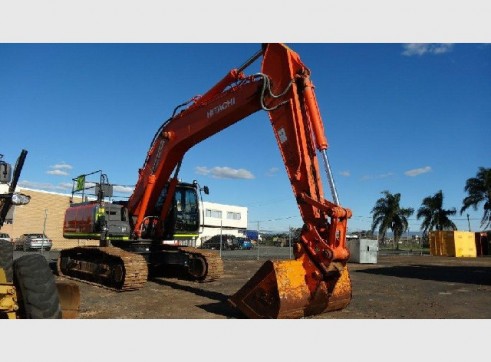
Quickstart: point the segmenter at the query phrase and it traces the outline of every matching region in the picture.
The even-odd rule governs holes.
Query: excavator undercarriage
[[[67,278],[80,281],[115,291],[130,291],[142,288],[149,276],[153,276],[162,271],[175,277],[189,279],[201,282],[209,282],[221,277],[223,273],[223,263],[218,253],[190,247],[164,246],[157,250],[150,250],[141,254],[134,252],[126,251],[118,247],[78,247],[62,250],[57,261],[57,268],[58,274]]]
[[[117,291],[126,291],[139,289],[146,283],[148,272],[147,264],[144,258],[140,255],[127,252],[119,248],[113,247],[87,247],[85,246],[62,250],[57,261],[57,270],[59,275],[69,278],[100,286]]]

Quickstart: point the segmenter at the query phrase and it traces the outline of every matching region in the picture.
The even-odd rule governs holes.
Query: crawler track
[[[127,291],[140,289],[146,283],[148,276],[148,267],[145,258],[138,254],[125,251],[119,248],[113,247],[76,247],[74,248],[62,250],[57,261],[57,269],[60,276],[117,291]]]
[[[183,252],[189,255],[191,260],[196,260],[197,268],[193,270],[193,267],[189,272],[193,278],[201,282],[210,282],[220,278],[223,276],[224,269],[223,266],[223,262],[219,254],[215,252],[199,249],[192,247],[179,247],[178,249]]]
[[[129,252],[117,247],[76,247],[69,249],[62,250],[57,261],[57,269],[58,275],[74,280],[111,290],[120,292],[140,289],[144,286],[148,278],[148,267],[147,262],[143,256],[137,253]],[[224,269],[222,260],[216,252],[203,250],[191,247],[176,247],[177,252],[185,254],[189,264],[181,276],[201,282],[210,282],[222,277]]]

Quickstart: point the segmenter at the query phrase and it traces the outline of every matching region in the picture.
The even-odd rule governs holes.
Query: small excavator
[[[56,281],[53,272],[44,256],[40,254],[26,254],[14,260],[13,253],[13,244],[6,240],[0,240],[0,319],[56,319],[60,318],[69,319],[77,318],[79,313],[80,299],[80,293],[79,288],[75,283]],[[8,211],[12,205],[27,205],[30,201],[30,196],[15,191],[17,183],[27,155],[27,150],[22,150],[13,170],[10,164],[0,159],[0,184],[8,185],[8,191],[0,193],[0,228],[4,224]]]
[[[294,260],[282,261],[267,261],[242,288],[229,298],[229,303],[249,318],[300,318],[344,308],[350,303],[352,292],[347,263],[349,253],[346,243],[347,220],[352,216],[351,210],[340,206],[327,154],[328,144],[316,99],[310,70],[301,61],[299,56],[285,44],[262,44],[261,49],[238,68],[233,69],[206,93],[176,107],[171,117],[160,126],[153,139],[143,165],[139,170],[136,186],[128,201],[107,203],[101,190],[108,190],[108,185],[101,176],[97,200],[72,204],[66,211],[64,225],[64,238],[101,239],[98,247],[83,246],[62,250],[58,262],[58,274],[120,291],[138,289],[146,282],[149,268],[156,265],[181,268],[182,274],[199,281],[210,281],[219,278],[223,272],[223,264],[216,252],[207,251],[183,244],[184,240],[197,236],[199,225],[198,185],[181,183],[178,177],[184,154],[195,145],[256,112],[262,110],[267,112],[304,224],[299,240],[294,245]],[[332,201],[325,199],[318,157],[323,160],[332,196]],[[246,75],[243,71],[262,56],[260,73]]]

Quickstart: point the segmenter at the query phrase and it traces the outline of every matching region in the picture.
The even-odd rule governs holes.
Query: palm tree
[[[478,205],[483,202],[484,204],[484,213],[481,222],[481,227],[485,229],[491,225],[491,168],[479,167],[476,177],[467,179],[464,190],[468,193],[468,196],[464,198],[462,207],[459,214],[461,214],[468,208],[472,206],[474,210],[477,210]]]
[[[381,193],[385,196],[378,199],[374,207],[371,212],[373,214],[373,218],[371,231],[374,232],[378,226],[378,231],[382,236],[382,240],[385,240],[385,235],[388,229],[391,229],[394,235],[394,241],[397,249],[399,249],[399,240],[402,235],[408,228],[408,223],[407,218],[411,216],[414,212],[414,208],[400,208],[400,200],[401,196],[400,193],[392,194],[388,191],[384,191]]]
[[[417,212],[417,219],[423,218],[423,221],[421,225],[421,230],[423,231],[423,235],[427,235],[429,231],[435,230],[457,230],[457,226],[448,217],[456,214],[456,209],[454,208],[447,210],[443,209],[443,196],[442,189],[432,196],[429,196],[423,199],[422,205]]]

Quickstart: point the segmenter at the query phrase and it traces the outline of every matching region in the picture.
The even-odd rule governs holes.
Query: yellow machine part
[[[80,306],[80,291],[78,285],[74,283],[70,282],[57,282],[56,285],[58,292],[61,310],[62,310],[62,319],[74,319],[78,318]]]
[[[7,280],[5,272],[3,268],[0,268],[0,314],[4,314],[8,319],[16,319],[16,312],[19,308],[17,302],[17,298],[15,288],[12,283],[7,283]]]
[[[302,257],[296,260],[280,261],[267,261],[262,266],[242,288],[229,298],[229,303],[249,318],[300,318],[345,308],[350,303],[352,295],[351,282],[347,266],[339,266],[340,273],[327,280],[321,277],[318,270],[307,257]]]
[[[60,306],[62,311],[61,319],[74,319],[78,318],[80,305],[80,291],[77,284],[69,282],[57,282],[56,285],[59,297]],[[4,270],[0,267],[0,313],[7,317],[9,319],[19,319],[18,312],[19,308],[16,289],[13,283],[7,283]]]

